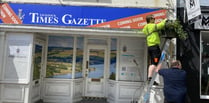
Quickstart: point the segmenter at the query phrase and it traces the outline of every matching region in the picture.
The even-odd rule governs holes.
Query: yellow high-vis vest
[[[166,21],[166,19],[157,24],[153,23],[146,24],[143,29],[143,31],[142,29],[143,33],[147,36],[146,40],[147,38],[147,44],[149,48],[149,46],[160,45],[160,39],[158,31],[164,28]]]

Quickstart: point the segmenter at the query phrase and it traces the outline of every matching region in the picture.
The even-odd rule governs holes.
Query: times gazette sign
[[[209,14],[202,14],[202,15],[201,19],[195,22],[195,29],[205,29],[209,30]]]
[[[166,10],[161,9],[141,8],[127,8],[105,7],[83,6],[66,6],[60,5],[38,4],[30,4],[8,3],[2,3],[1,5],[0,3],[1,14],[0,19],[0,23],[9,24],[39,25],[56,26],[66,26],[87,27],[96,27],[117,28],[128,28],[139,29],[143,27],[146,23],[145,18],[147,15],[152,14],[155,16],[157,22],[159,22],[163,19],[166,18]]]

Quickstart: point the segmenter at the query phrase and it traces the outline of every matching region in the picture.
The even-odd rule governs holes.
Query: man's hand
[[[156,66],[155,72],[158,72],[162,67],[162,62],[158,63],[157,68]]]

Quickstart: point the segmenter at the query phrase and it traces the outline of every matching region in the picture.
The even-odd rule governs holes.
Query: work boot
[[[155,80],[153,84],[153,85],[158,86],[159,84],[159,82],[158,84]]]

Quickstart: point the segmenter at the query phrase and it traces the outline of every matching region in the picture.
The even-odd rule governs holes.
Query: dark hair
[[[181,62],[179,60],[175,60],[171,62],[171,67],[173,67],[181,65]]]
[[[151,20],[154,19],[153,15],[152,14],[147,16],[146,15],[146,19],[147,23],[150,23]]]

